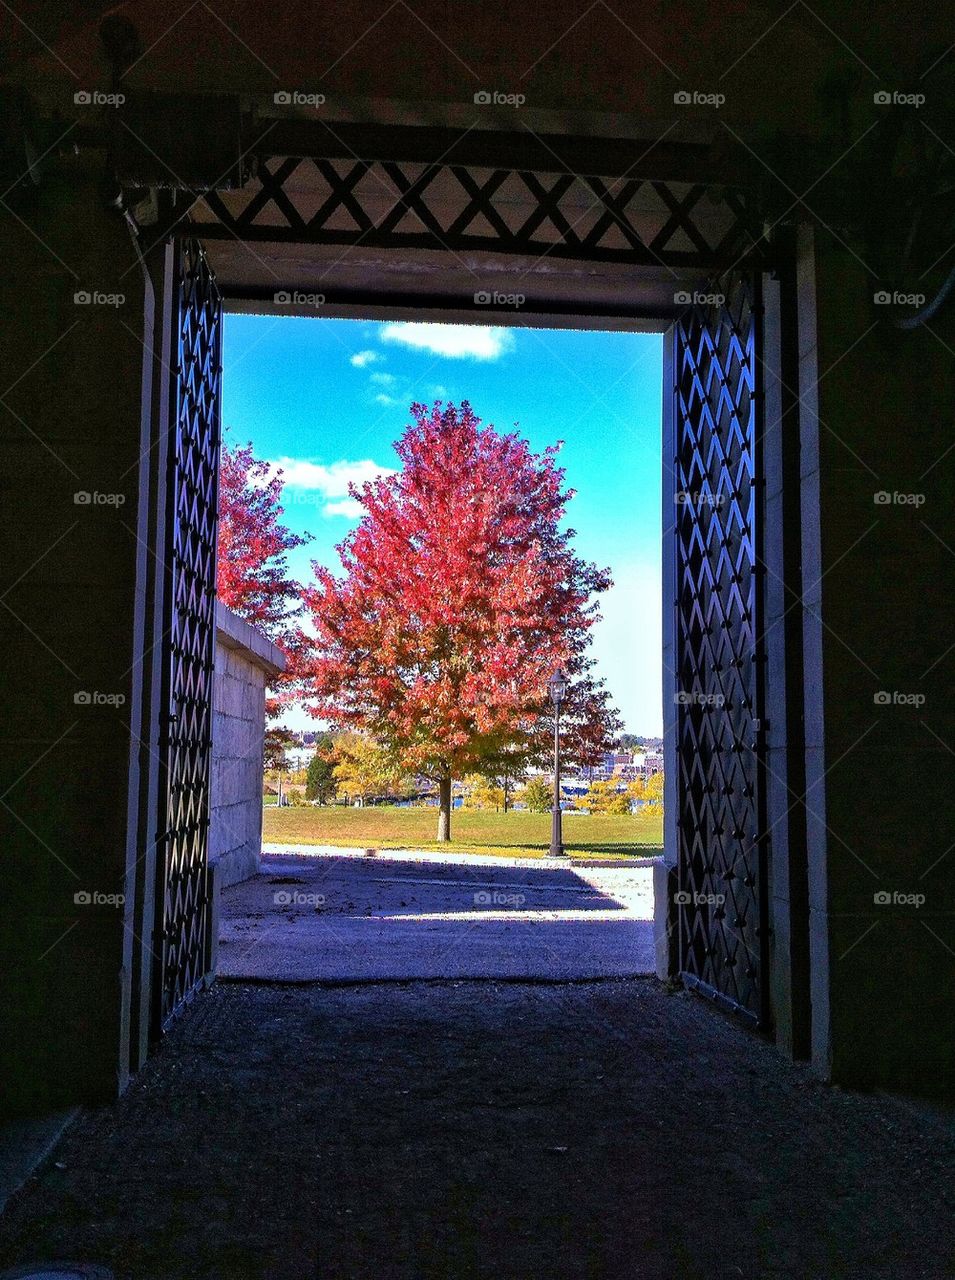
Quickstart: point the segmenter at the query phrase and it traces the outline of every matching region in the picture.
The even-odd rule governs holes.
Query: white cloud
[[[400,401],[386,394],[381,393],[376,395],[374,398],[375,402],[385,407],[389,407],[397,405],[401,403]]]
[[[353,354],[350,358],[350,362],[354,367],[363,368],[370,364],[380,361],[382,358],[378,353],[372,350],[364,350]]]
[[[389,386],[394,384],[396,380],[392,374],[381,372],[377,372],[370,375],[370,379],[371,383],[383,386]]]
[[[362,505],[353,498],[349,497],[344,499],[326,504],[322,512],[326,517],[343,516],[349,518],[359,518],[364,512]]]
[[[389,322],[382,327],[380,337],[383,342],[399,344],[453,359],[467,358],[482,361],[493,361],[514,348],[514,335],[506,328],[471,325],[413,322]]]
[[[383,476],[395,474],[394,469],[379,464],[370,459],[358,460],[338,460],[330,464],[318,464],[308,460],[283,457],[268,463],[273,470],[281,469],[284,484],[293,491],[311,491],[328,500],[322,509],[325,516],[346,516],[352,518],[359,517],[364,509],[349,494],[349,484],[360,485]],[[297,492],[291,495],[294,502],[298,497]]]

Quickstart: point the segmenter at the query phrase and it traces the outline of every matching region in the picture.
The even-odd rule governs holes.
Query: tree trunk
[[[503,810],[505,814],[508,812],[509,802],[509,784],[510,780],[508,775],[505,775],[503,782]]]
[[[439,843],[450,842],[451,836],[452,781],[450,774],[445,777],[441,777],[439,781],[439,810],[437,839]]]

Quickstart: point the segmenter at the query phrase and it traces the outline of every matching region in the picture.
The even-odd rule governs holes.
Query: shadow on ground
[[[952,1129],[940,1117],[900,1102],[830,1090],[688,994],[669,995],[652,979],[583,984],[393,983],[335,988],[222,985],[196,999],[119,1104],[81,1117],[40,1179],[17,1196],[0,1222],[0,1266],[53,1257],[93,1261],[112,1267],[118,1280],[782,1280],[938,1280],[951,1275]]]
[[[260,875],[225,891],[222,901],[219,975],[231,979],[284,981],[335,981],[475,978],[566,980],[646,974],[654,970],[652,926],[652,866],[568,867],[532,863],[501,865],[493,860],[442,862],[435,855],[425,862],[393,852],[363,858],[357,849],[349,855],[269,856]]]

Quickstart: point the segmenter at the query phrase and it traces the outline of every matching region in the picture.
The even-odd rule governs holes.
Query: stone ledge
[[[285,671],[286,663],[285,655],[258,630],[217,600],[215,608],[217,643],[230,650],[237,651],[250,663],[262,669],[271,677]]]

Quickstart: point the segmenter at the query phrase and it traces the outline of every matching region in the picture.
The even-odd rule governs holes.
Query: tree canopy
[[[303,664],[312,644],[301,626],[304,615],[303,585],[288,575],[287,553],[310,540],[310,535],[294,534],[282,521],[281,497],[284,484],[281,471],[273,471],[269,464],[254,457],[251,445],[231,449],[223,444],[220,454],[216,596],[237,614],[261,631],[286,654],[287,670],[271,683],[266,702],[266,715],[274,721],[298,694]],[[273,724],[267,729],[264,750],[266,767],[285,768],[287,750],[294,740],[289,729]]]
[[[294,650],[298,644],[302,611],[302,585],[288,575],[287,552],[310,541],[308,536],[293,533],[282,521],[281,495],[284,485],[281,471],[273,471],[269,464],[254,457],[251,445],[230,449],[223,444],[220,456],[218,524],[217,597],[227,606],[255,626],[283,649]]]
[[[568,674],[571,689],[562,718],[568,759],[591,759],[609,746],[620,726],[605,689],[592,675],[587,651],[591,628],[599,616],[594,597],[611,586],[610,574],[574,554],[574,531],[562,522],[574,490],[564,488],[564,471],[556,464],[557,444],[536,455],[519,435],[484,426],[465,400],[458,406],[412,404],[412,421],[395,446],[402,470],[351,490],[365,512],[358,525],[339,546],[340,575],[316,563],[314,585],[304,593],[316,634],[315,654],[307,667],[315,714],[340,727],[365,732],[408,769],[438,781],[441,795],[440,839],[449,837],[452,777],[489,769],[491,762],[526,762],[549,750],[550,714],[546,684],[558,665]]]

